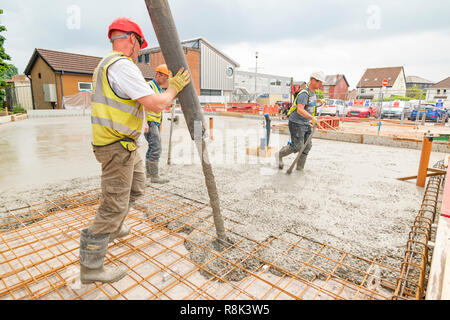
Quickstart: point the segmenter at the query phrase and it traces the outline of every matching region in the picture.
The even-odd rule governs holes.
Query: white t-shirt
[[[127,59],[120,59],[108,68],[108,80],[112,88],[117,95],[122,98],[135,100],[155,93],[150,86],[145,80],[139,68],[134,63]],[[137,145],[140,146],[144,144],[146,140],[144,136],[146,119],[146,114],[144,110],[143,128],[140,136],[137,141]]]
[[[111,86],[114,91],[119,97],[129,99],[135,100],[155,93],[145,80],[139,68],[131,61],[127,59],[120,59],[108,68],[108,79]]]

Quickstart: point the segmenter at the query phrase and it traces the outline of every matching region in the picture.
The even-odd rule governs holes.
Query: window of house
[[[144,58],[145,56],[145,63],[148,64],[150,63],[150,58],[149,54],[145,54]]]
[[[437,94],[440,94],[440,89],[437,89]]]
[[[374,81],[378,81],[378,78],[375,78]]]
[[[41,73],[38,73],[38,78],[41,79]]]
[[[373,91],[373,88],[371,88],[370,91]]]
[[[142,63],[142,56],[141,54],[138,58],[138,63]]]
[[[447,92],[447,90],[445,89],[443,89],[443,93],[446,94]]]
[[[361,93],[364,94],[365,93],[365,89],[361,89]]]
[[[369,79],[367,78],[363,81],[367,82]]]
[[[86,82],[78,82],[78,87],[79,91],[92,91],[92,83]]]

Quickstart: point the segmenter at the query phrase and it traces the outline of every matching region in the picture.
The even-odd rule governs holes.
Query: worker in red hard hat
[[[133,20],[126,18],[118,18],[109,26],[108,35],[114,49],[102,59],[93,74],[92,112],[91,119],[93,152],[102,169],[101,182],[101,201],[94,220],[88,228],[82,230],[80,240],[80,279],[83,284],[98,282],[108,283],[118,281],[126,275],[127,267],[105,267],[103,264],[109,243],[115,239],[125,237],[130,231],[124,221],[133,202],[143,195],[146,177],[142,159],[137,151],[137,140],[141,135],[145,121],[145,111],[160,112],[176,98],[178,94],[191,80],[189,73],[182,68],[175,76],[168,79],[168,89],[163,93],[157,95],[147,83],[140,70],[135,63],[141,49],[146,47],[147,43],[139,26]]]
[[[146,165],[147,173],[150,178],[151,183],[163,184],[169,182],[169,180],[159,176],[159,161],[162,149],[161,144],[160,128],[162,120],[162,112],[157,113],[149,111],[147,111],[147,120],[148,132],[145,133],[145,137],[148,143],[148,150],[146,154]],[[168,85],[168,80],[170,76],[170,72],[166,64],[161,64],[155,70],[156,74],[154,78],[149,81],[149,84],[155,93],[162,93],[164,88],[165,90]]]

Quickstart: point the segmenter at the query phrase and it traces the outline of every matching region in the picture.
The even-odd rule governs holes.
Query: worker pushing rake
[[[284,167],[283,158],[293,153],[299,153],[294,162],[287,172],[289,175],[295,166],[298,171],[302,171],[304,169],[308,154],[312,147],[311,141],[317,125],[318,124],[317,107],[326,105],[323,100],[317,99],[315,91],[320,88],[322,84],[325,80],[325,76],[323,72],[313,72],[310,77],[310,83],[298,93],[291,108],[288,113],[289,121],[289,128],[291,139],[290,143],[282,148],[275,156],[278,166],[281,171]]]

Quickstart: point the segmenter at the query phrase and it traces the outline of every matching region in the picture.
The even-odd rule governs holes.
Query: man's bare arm
[[[140,103],[144,106],[145,110],[150,111],[156,113],[162,112],[167,106],[171,105],[172,101],[176,98],[177,94],[175,89],[169,87],[164,93],[151,95],[140,98],[138,101]]]
[[[303,117],[309,119],[313,119],[313,116],[307,112],[304,108],[305,108],[305,105],[303,104],[299,104],[297,107],[297,113]]]

